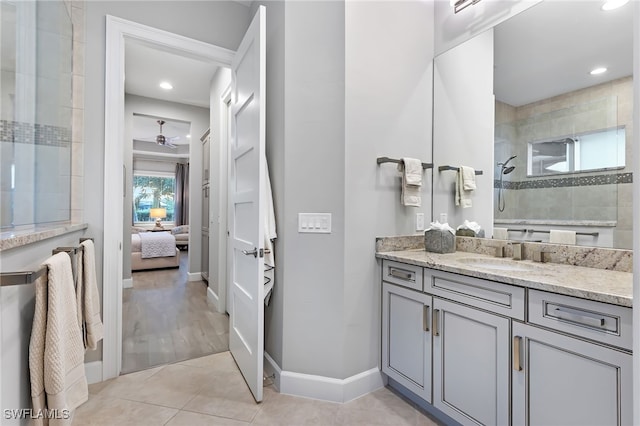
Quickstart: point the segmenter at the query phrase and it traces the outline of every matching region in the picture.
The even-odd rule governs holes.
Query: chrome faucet
[[[517,243],[511,242],[512,243],[507,243],[512,246],[512,259],[515,260],[522,260],[522,245],[521,243]]]

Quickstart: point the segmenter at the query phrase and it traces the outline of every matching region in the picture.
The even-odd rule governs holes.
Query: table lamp
[[[157,228],[162,228],[161,222],[161,218],[162,219],[166,218],[166,209],[164,208],[151,208],[150,211],[150,217],[156,219],[155,226]]]

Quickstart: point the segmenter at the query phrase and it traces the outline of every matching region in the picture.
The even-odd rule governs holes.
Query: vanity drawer
[[[632,309],[620,306],[614,305],[536,290],[529,290],[528,314],[530,323],[536,324],[617,347],[632,350]]]
[[[402,263],[388,260],[383,260],[383,266],[382,277],[383,281],[389,282],[395,284],[416,290],[421,291],[423,290],[423,284],[422,267]]]
[[[524,321],[525,313],[525,289],[510,285],[447,272],[438,271],[424,268],[424,276],[425,292],[492,312]]]

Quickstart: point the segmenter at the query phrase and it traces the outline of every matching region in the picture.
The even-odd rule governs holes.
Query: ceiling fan
[[[160,129],[159,134],[153,138],[147,138],[147,140],[141,140],[147,142],[153,142],[158,145],[168,147],[173,149],[177,146],[170,143],[181,138],[179,136],[173,137],[167,137],[162,134],[162,127],[166,122],[163,120],[157,120],[158,125],[159,123]]]

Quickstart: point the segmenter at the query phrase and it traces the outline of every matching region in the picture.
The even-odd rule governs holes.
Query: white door
[[[263,381],[264,319],[263,286],[264,264],[263,256],[264,210],[262,196],[264,184],[265,152],[265,8],[261,5],[237,51],[232,64],[233,93],[232,98],[232,134],[230,152],[230,209],[231,275],[230,286],[231,296],[229,342],[230,350],[257,402],[261,402],[263,395]]]

